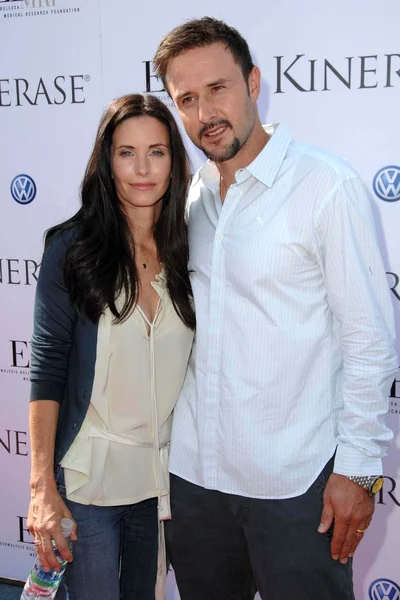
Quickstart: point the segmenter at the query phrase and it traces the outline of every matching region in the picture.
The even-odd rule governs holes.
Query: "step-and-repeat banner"
[[[259,107],[264,122],[284,121],[294,138],[318,145],[349,159],[362,175],[370,191],[397,322],[400,331],[400,37],[398,33],[400,6],[397,0],[338,0],[334,3],[249,0],[245,3],[212,0],[138,3],[127,0],[0,0],[0,487],[0,576],[25,580],[33,560],[32,539],[26,528],[30,469],[28,423],[29,373],[33,302],[43,246],[43,231],[75,212],[79,201],[79,187],[102,110],[111,99],[128,92],[153,92],[174,110],[171,102],[152,70],[152,57],[163,34],[186,19],[206,15],[218,17],[239,28],[249,42],[255,62],[260,66],[264,82]],[[390,392],[388,422],[395,432],[395,441],[385,462],[385,488],[377,497],[376,515],[355,557],[356,600],[400,600],[399,552],[400,508],[399,445],[400,373]],[[188,144],[194,170],[201,164],[202,157]],[[179,599],[172,577],[168,587],[168,600]]]

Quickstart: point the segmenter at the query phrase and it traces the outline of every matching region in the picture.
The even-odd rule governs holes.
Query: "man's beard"
[[[235,137],[229,145],[225,148],[225,152],[223,154],[215,152],[211,150],[209,151],[200,144],[198,147],[201,149],[207,158],[216,163],[221,163],[225,161],[229,160],[234,157],[238,153],[242,146],[239,138]],[[205,125],[200,131],[199,136],[200,141],[205,134],[209,131],[219,126],[224,126],[233,130],[231,123],[225,119],[221,119]]]
[[[229,160],[235,157],[247,142],[250,136],[254,126],[254,114],[250,121],[249,119],[250,125],[242,141],[239,137],[234,137],[230,144],[225,147],[225,151],[220,151],[224,148],[222,146],[218,148],[219,152],[211,150],[208,150],[201,145],[201,143],[197,145],[203,152],[207,158],[216,163],[221,163]],[[225,126],[233,131],[233,127],[229,121],[225,119],[221,119],[203,126],[199,133],[199,139],[201,140],[204,135],[209,131],[219,126]]]
[[[243,145],[241,143],[238,137],[234,137],[231,143],[225,148],[225,152],[222,154],[218,154],[211,151],[206,150],[202,145],[200,148],[208,159],[216,163],[221,163],[231,159],[237,155]]]

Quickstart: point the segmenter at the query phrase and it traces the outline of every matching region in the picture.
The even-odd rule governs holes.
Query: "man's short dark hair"
[[[195,48],[207,46],[214,43],[221,43],[231,52],[235,61],[241,68],[246,84],[250,73],[254,66],[248,44],[238,30],[228,25],[224,21],[211,17],[206,16],[199,19],[193,19],[175,28],[164,37],[159,45],[153,60],[153,67],[155,72],[160,78],[166,88],[166,76],[170,60],[187,50]]]

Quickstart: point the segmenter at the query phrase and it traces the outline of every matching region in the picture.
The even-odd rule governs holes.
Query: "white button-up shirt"
[[[314,148],[294,142],[283,125],[266,127],[272,137],[254,161],[236,172],[236,183],[229,187],[224,204],[219,197],[219,174],[214,164],[208,161],[194,178],[190,192],[190,267],[197,319],[196,337],[185,383],[174,416],[170,462],[170,472],[203,487],[255,498],[286,498],[303,494],[336,451],[334,472],[347,475],[381,475],[381,460],[393,435],[382,420],[387,410],[389,389],[398,366],[394,348],[394,323],[388,286],[376,239],[369,197],[362,180],[346,161]]]

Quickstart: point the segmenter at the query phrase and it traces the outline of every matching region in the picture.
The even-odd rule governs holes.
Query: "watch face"
[[[371,490],[372,494],[375,494],[381,490],[383,486],[384,481],[383,477],[378,477],[374,482],[372,485]]]

